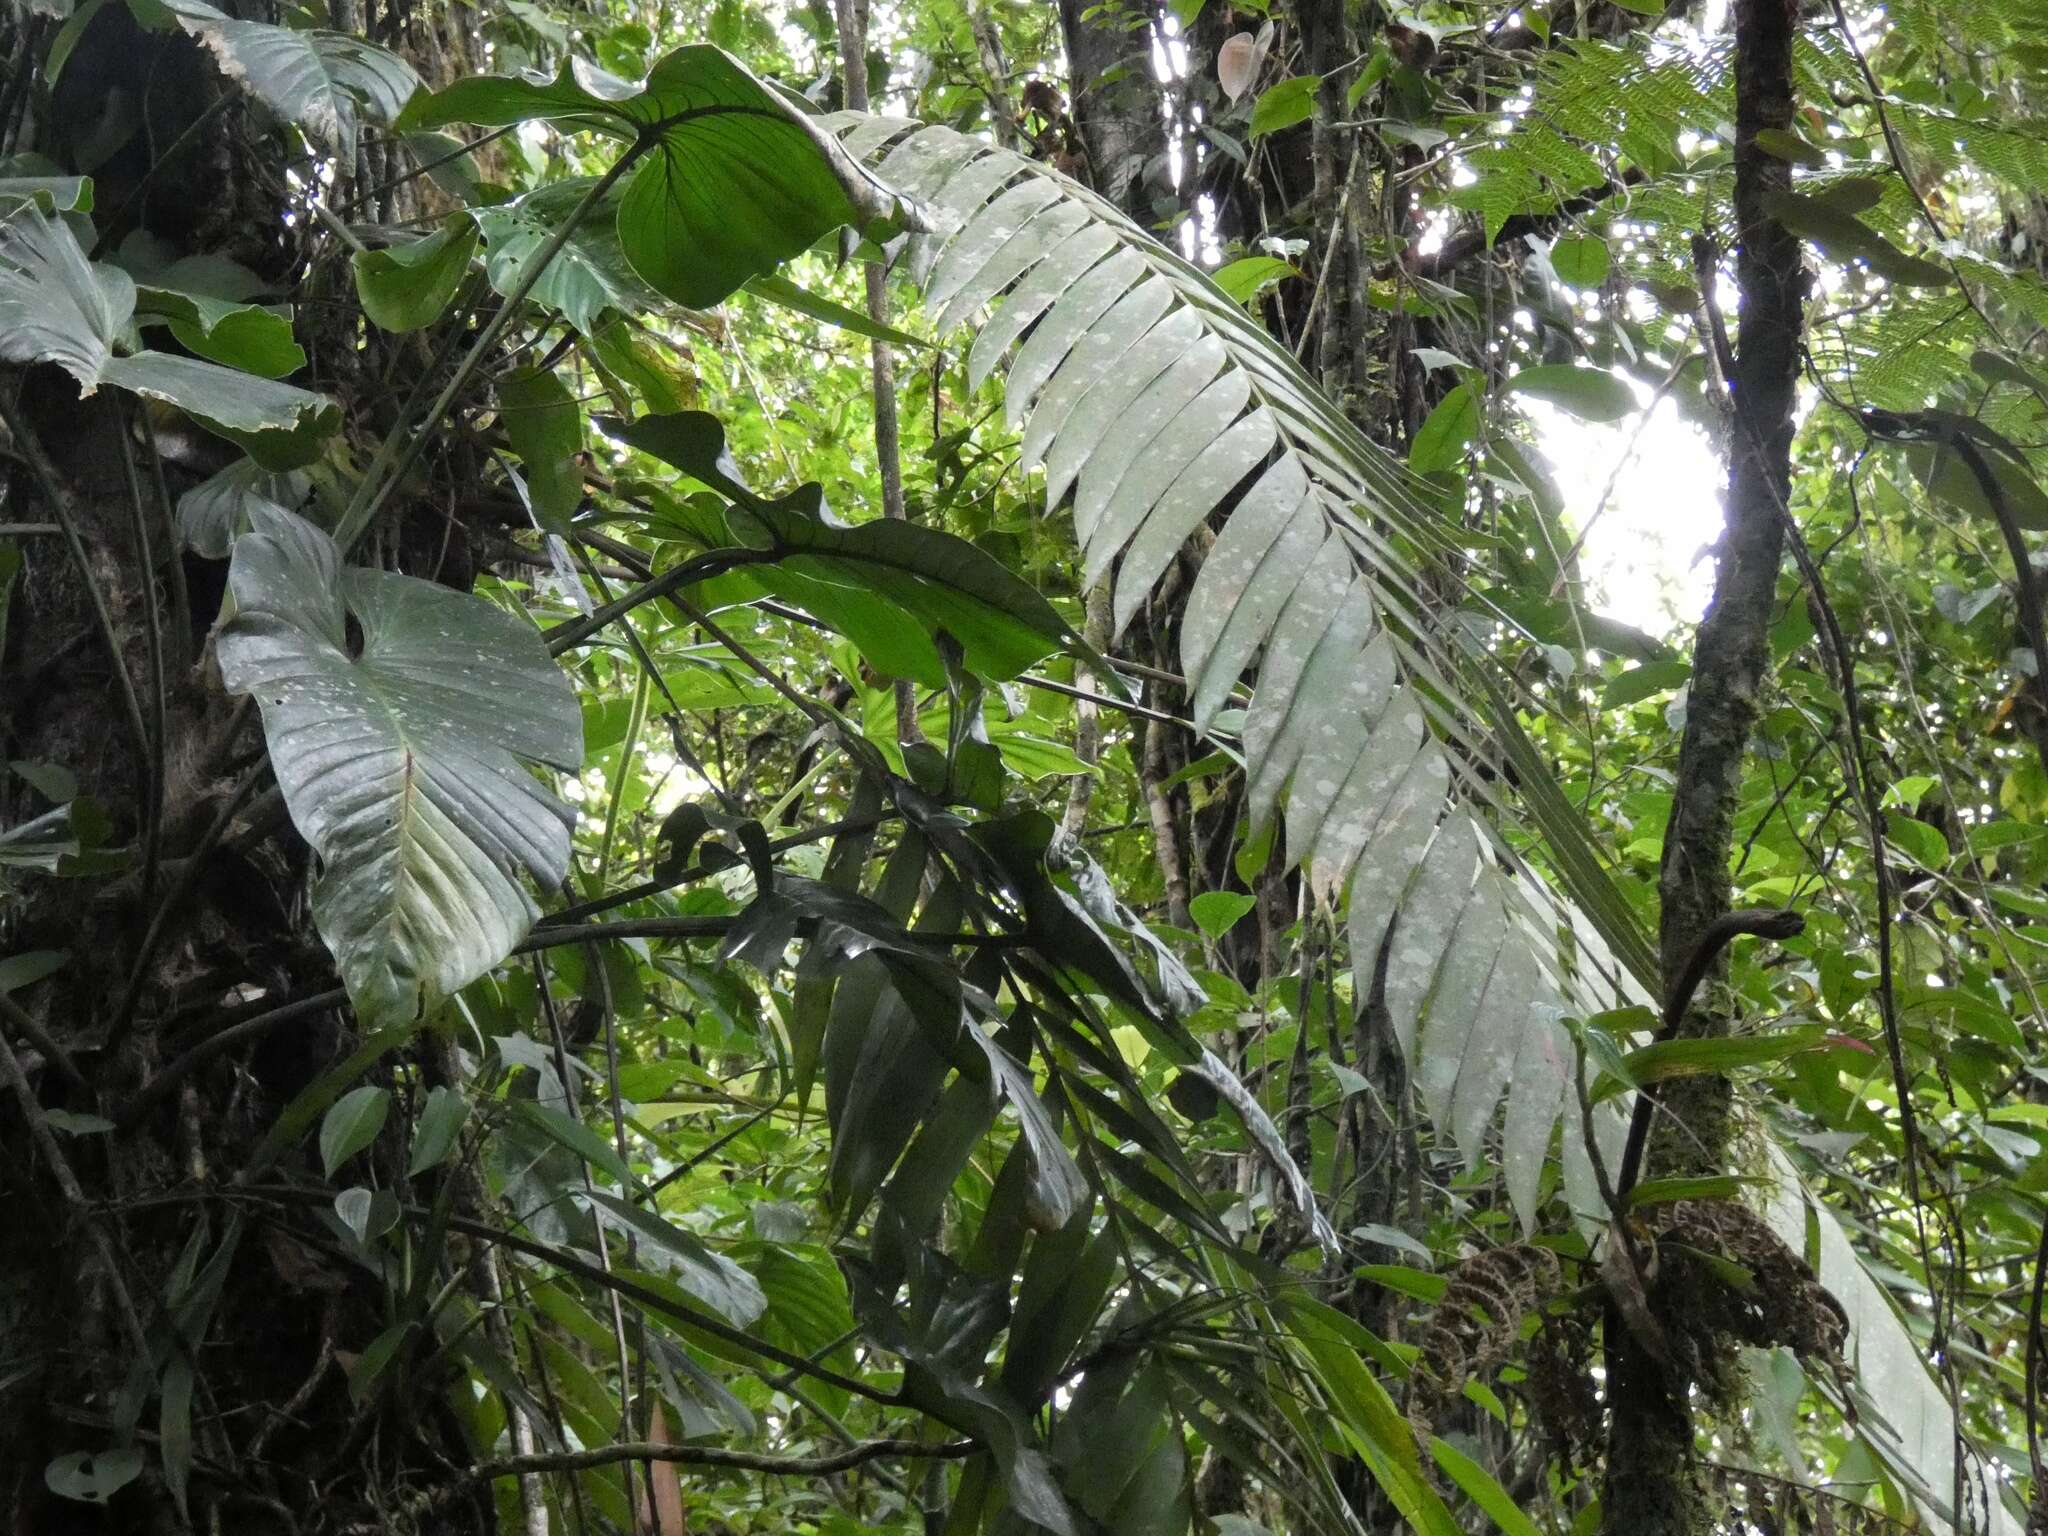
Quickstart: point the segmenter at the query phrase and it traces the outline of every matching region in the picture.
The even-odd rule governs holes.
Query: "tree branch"
[[[480,1480],[538,1472],[576,1471],[623,1462],[653,1461],[696,1466],[721,1467],[773,1475],[817,1477],[841,1472],[884,1458],[962,1459],[979,1453],[984,1448],[972,1440],[932,1443],[903,1438],[888,1438],[859,1443],[845,1450],[822,1456],[780,1456],[715,1447],[655,1442],[626,1442],[580,1450],[512,1457],[476,1464],[467,1471],[470,1478]]]

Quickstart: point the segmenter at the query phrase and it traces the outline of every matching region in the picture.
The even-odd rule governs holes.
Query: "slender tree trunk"
[[[1661,866],[1660,959],[1667,984],[1680,974],[1712,925],[1729,910],[1732,831],[1749,736],[1759,714],[1784,536],[1801,314],[1807,284],[1797,240],[1765,212],[1768,195],[1789,186],[1789,165],[1758,147],[1759,131],[1788,129],[1793,113],[1793,57],[1797,12],[1792,0],[1739,0],[1736,11],[1737,81],[1736,201],[1740,306],[1727,520],[1714,596],[1698,633],[1675,796]],[[1658,1364],[1624,1326],[1611,1319],[1607,1330],[1611,1419],[1604,1526],[1614,1536],[1696,1536],[1710,1528],[1713,1513],[1697,1474],[1688,1383]],[[1730,1089],[1726,1079],[1702,1074],[1667,1084],[1650,1144],[1653,1168],[1660,1174],[1720,1173],[1730,1146]],[[1688,1037],[1725,1034],[1730,1022],[1705,992],[1677,1029]],[[1652,1286],[1652,1312],[1663,1298]]]

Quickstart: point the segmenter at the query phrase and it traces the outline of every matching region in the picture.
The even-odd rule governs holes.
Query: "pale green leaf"
[[[531,627],[478,598],[390,572],[341,566],[333,541],[299,517],[258,507],[252,532],[236,542],[228,584],[237,612],[217,642],[223,680],[232,692],[254,694],[261,708],[271,759],[293,820],[320,860],[311,908],[359,1013],[372,1025],[415,1017],[504,958],[531,925],[538,910],[515,876],[522,867],[549,890],[566,874],[572,813],[521,764],[531,761],[571,770],[581,765],[581,716],[572,690]],[[350,641],[351,617],[361,637],[359,655]]]

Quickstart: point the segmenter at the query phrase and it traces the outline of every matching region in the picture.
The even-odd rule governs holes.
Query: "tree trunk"
[[[1801,315],[1806,286],[1798,241],[1766,212],[1766,198],[1789,185],[1789,165],[1758,147],[1757,133],[1791,125],[1796,8],[1789,0],[1741,0],[1736,9],[1737,79],[1736,201],[1740,306],[1727,522],[1713,597],[1697,638],[1675,796],[1660,871],[1660,961],[1667,987],[1682,973],[1716,920],[1729,912],[1732,829],[1749,737],[1759,712],[1784,537]],[[1610,1316],[1608,1331],[1610,1433],[1604,1527],[1616,1536],[1698,1536],[1712,1525],[1712,1511],[1697,1475],[1689,1383],[1657,1363],[1628,1328]],[[1660,1175],[1720,1173],[1731,1145],[1731,1087],[1723,1077],[1699,1074],[1666,1085],[1650,1143],[1652,1165]],[[1727,1034],[1730,1021],[1709,995],[1675,1024],[1682,1036]],[[1653,1286],[1649,1297],[1653,1312],[1676,1301]]]
[[[382,1286],[347,1258],[312,1208],[259,1218],[221,1198],[294,1097],[355,1042],[346,1013],[312,1007],[238,1051],[210,1045],[230,1026],[334,985],[332,964],[305,919],[306,853],[273,792],[254,711],[223,693],[206,647],[226,581],[224,564],[180,553],[175,498],[239,454],[110,388],[82,400],[71,376],[49,365],[2,372],[7,522],[75,532],[16,534],[24,563],[10,594],[0,594],[0,758],[52,770],[0,776],[0,826],[45,817],[75,779],[74,826],[103,821],[112,867],[6,874],[0,889],[0,954],[48,951],[68,957],[47,979],[6,993],[0,1048],[23,1069],[0,1114],[0,1502],[8,1530],[305,1532],[411,1524],[404,1491],[468,1452],[437,1391],[353,1402],[335,1354],[361,1353],[386,1326]],[[97,225],[110,246],[139,229],[165,244],[170,256],[222,252],[287,289],[302,279],[304,217],[287,226],[276,131],[190,38],[139,28],[126,5],[104,5],[84,29],[54,92],[41,85],[51,27],[0,27],[0,53],[34,78],[30,110],[5,148],[71,162],[113,98],[147,102],[147,131],[93,167]],[[336,304],[299,309],[313,385],[348,399],[404,338],[372,338],[359,353],[353,313]],[[142,1470],[100,1507],[55,1496],[44,1475],[52,1459],[131,1445]],[[396,47],[433,39],[419,64],[430,80],[472,70],[464,28],[390,10],[378,27]],[[438,1504],[438,1530],[490,1531],[497,1522],[481,1486]],[[160,1444],[188,1433],[193,1449],[183,1498],[160,1471]],[[101,1135],[43,1123],[45,1110],[115,1122]],[[358,165],[402,175],[399,149],[380,142]],[[159,1092],[167,1067],[202,1046],[175,1087]],[[410,212],[411,190],[390,188],[375,206]],[[273,1170],[292,1176],[300,1149]],[[330,195],[346,201],[348,167]]]

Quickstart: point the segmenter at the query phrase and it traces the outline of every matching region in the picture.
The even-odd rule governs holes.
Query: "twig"
[[[1790,909],[1741,909],[1720,914],[1699,937],[1668,993],[1657,1038],[1658,1042],[1674,1038],[1698,988],[1727,945],[1737,936],[1746,935],[1782,940],[1804,932],[1804,917]],[[1637,1182],[1657,1101],[1653,1083],[1639,1088],[1615,1193],[1616,1198],[1625,1204]]]
[[[359,206],[377,199],[405,184],[442,166],[464,157],[517,129],[521,124],[513,123],[495,129],[456,149],[417,165],[415,169],[362,192],[339,205],[334,211],[344,216],[351,213]]]
[[[150,1359],[152,1354],[146,1331],[117,1263],[113,1247],[101,1223],[86,1198],[49,1125],[11,1045],[0,1034],[0,1066],[20,1103],[31,1133],[50,1168],[65,1201],[86,1224],[96,1246],[130,1341],[139,1359]]]
[[[174,161],[210,123],[238,98],[238,92],[223,85],[220,93],[179,135],[164,152],[153,161],[104,227],[89,252],[89,260],[98,260],[126,231],[130,213],[146,194],[159,171]]]
[[[37,1019],[4,993],[0,993],[0,1018],[21,1032],[28,1040],[72,1087],[81,1088],[86,1087],[86,1081],[70,1055]]]
[[[900,448],[900,424],[893,355],[889,343],[877,336],[870,342],[874,441],[884,516],[898,522],[906,519]],[[869,111],[866,49],[870,0],[834,0],[846,106],[854,112]],[[898,678],[893,685],[897,738],[903,744],[922,742],[925,736],[918,722],[915,690],[910,680]],[[878,326],[886,326],[889,311],[884,264],[871,260],[862,266],[867,316]]]
[[[146,907],[154,896],[159,867],[166,778],[167,682],[153,545],[139,477],[136,470],[126,412],[115,402],[111,407],[120,441],[119,454],[129,501],[144,610],[145,651],[151,679],[150,748],[146,761],[145,800],[141,901]]]
[[[346,988],[337,987],[291,1000],[236,1023],[200,1041],[150,1079],[115,1117],[117,1130],[127,1131],[135,1126],[179,1088],[181,1084],[208,1061],[234,1047],[259,1038],[284,1024],[348,1004]]]
[[[2029,1462],[2035,1485],[2034,1502],[2038,1508],[2048,1496],[2039,1438],[2038,1395],[2042,1370],[2042,1330],[2044,1291],[2048,1291],[2048,1222],[2044,1222],[2035,1260],[2035,1273],[2031,1294],[2025,1350],[2025,1415]]]
[[[739,566],[769,562],[782,556],[776,551],[734,549],[718,551],[687,560],[646,581],[616,599],[594,608],[590,613],[543,631],[550,655],[557,657],[629,612],[652,601],[673,596],[680,588],[713,578]]]
[[[204,870],[205,864],[253,793],[256,785],[268,770],[268,762],[261,762],[247,774],[181,867],[180,874],[154,912],[137,951],[127,986],[109,1028],[108,1045],[117,1042],[131,1024],[151,960],[174,914],[182,910]]]
[[[169,539],[166,558],[176,636],[176,660],[180,668],[189,662],[189,651],[193,642],[190,598],[181,552],[181,539],[174,502],[169,490],[153,422],[146,410],[139,413],[145,443],[149,452],[153,482]]]

